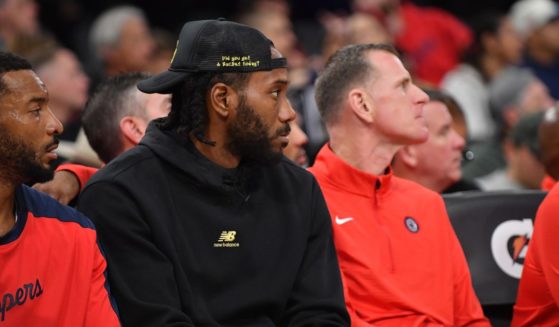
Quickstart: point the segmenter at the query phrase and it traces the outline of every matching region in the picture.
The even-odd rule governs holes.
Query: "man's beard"
[[[52,169],[43,167],[36,157],[36,153],[21,140],[18,140],[8,133],[4,127],[0,126],[0,154],[1,158],[0,169],[0,178],[5,181],[9,181],[18,184],[23,183],[30,185],[48,181],[52,179],[54,173]],[[55,143],[59,143],[56,139],[49,146]]]
[[[247,164],[268,165],[273,165],[278,163],[282,157],[282,150],[274,151],[271,140],[281,135],[287,135],[290,131],[290,127],[287,123],[281,128],[276,131],[271,139],[268,135],[269,127],[265,124],[252,108],[245,103],[244,99],[241,99],[237,112],[236,120],[230,124],[227,129],[228,142],[225,146],[228,151],[239,158],[242,162]]]

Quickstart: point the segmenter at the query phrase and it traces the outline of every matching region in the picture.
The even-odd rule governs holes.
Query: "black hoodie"
[[[153,121],[139,145],[114,160],[91,179],[81,195],[78,208],[95,222],[101,242],[104,246],[109,267],[109,280],[120,311],[121,320],[124,326],[344,326],[350,326],[345,308],[339,270],[331,234],[331,222],[322,194],[312,175],[283,158],[276,166],[240,166],[234,169],[226,169],[215,164],[199,153],[191,142],[171,132],[165,132]]]

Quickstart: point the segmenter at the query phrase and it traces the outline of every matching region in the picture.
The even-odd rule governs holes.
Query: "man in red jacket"
[[[437,194],[413,182],[393,176],[390,164],[396,152],[403,146],[427,141],[428,133],[423,116],[423,107],[430,98],[412,82],[410,75],[391,46],[370,44],[349,46],[340,50],[330,58],[316,85],[316,99],[330,136],[330,142],[321,149],[311,171],[318,180],[327,202],[333,223],[334,236],[345,288],[345,301],[354,326],[489,326],[472,287],[468,266],[460,245],[450,224],[442,198]]]

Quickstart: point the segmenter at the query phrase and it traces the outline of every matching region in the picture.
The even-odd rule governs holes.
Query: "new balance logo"
[[[37,278],[35,284],[29,283],[24,285],[16,290],[13,294],[8,292],[3,295],[0,302],[0,322],[5,321],[7,312],[12,309],[17,305],[24,305],[28,299],[33,300],[38,297],[43,293],[43,290],[40,283]]]
[[[235,231],[222,231],[221,235],[219,237],[217,242],[212,245],[215,247],[238,247],[240,246],[238,242],[234,242],[236,237],[237,232]]]
[[[341,218],[337,216],[336,215],[335,220],[336,224],[341,225],[342,225],[355,219],[353,217]]]
[[[236,231],[223,231],[221,234],[221,235],[218,240],[218,242],[231,242],[235,240]]]

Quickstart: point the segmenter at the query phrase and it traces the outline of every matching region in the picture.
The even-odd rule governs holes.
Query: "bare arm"
[[[79,194],[80,188],[80,184],[78,179],[76,175],[72,172],[65,170],[55,172],[53,180],[45,183],[38,183],[32,186],[33,188],[39,191],[46,193],[61,203],[67,205],[71,201]]]

